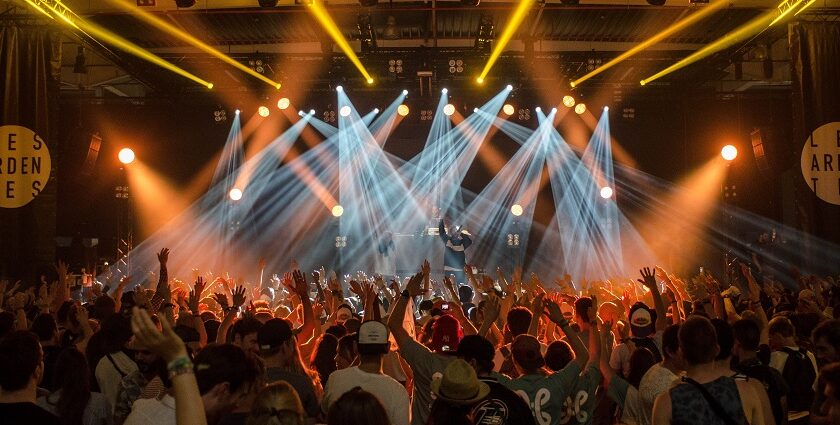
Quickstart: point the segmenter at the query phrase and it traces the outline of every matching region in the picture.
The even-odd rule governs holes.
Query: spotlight
[[[270,113],[269,108],[265,106],[260,106],[258,109],[258,114],[262,117],[268,117]]]
[[[450,116],[454,114],[455,110],[455,109],[454,105],[450,104],[448,104],[444,106],[443,111],[446,116]]]
[[[406,116],[408,115],[410,111],[408,106],[404,104],[402,104],[398,106],[397,111],[400,116]]]
[[[290,105],[290,101],[289,99],[284,97],[284,98],[279,99],[277,103],[277,107],[282,110],[283,110],[287,109]]]
[[[220,106],[215,109],[213,113],[214,121],[217,123],[221,123],[227,120],[227,118],[226,111]]]
[[[336,206],[332,207],[331,212],[334,217],[341,217],[343,214],[344,210],[342,206],[340,205],[334,205]]]
[[[541,112],[541,107],[537,106],[534,110],[537,112]]]
[[[448,89],[446,88],[444,88],[441,90],[442,94],[446,94],[448,93]]]
[[[341,116],[343,117],[347,117],[349,116],[351,112],[351,108],[348,106],[342,106],[339,111]]]
[[[645,81],[647,80],[641,80],[640,83],[641,86],[645,86],[647,82]]]
[[[722,148],[721,153],[722,158],[726,160],[726,161],[730,161],[734,160],[737,156],[738,152],[736,147],[732,145],[727,145]]]
[[[571,108],[571,107],[575,106],[575,100],[572,96],[568,95],[567,95],[563,97],[562,101],[564,106]]]
[[[555,107],[554,106],[551,110],[551,113],[555,113],[557,112],[557,108]]]
[[[473,110],[474,113],[477,113],[479,110],[476,106]]]
[[[388,59],[388,69],[389,73],[394,74],[393,76],[397,76],[397,74],[402,74],[404,70],[403,65],[403,59]]]
[[[208,89],[213,89],[214,85],[213,83],[208,83],[207,85]]]
[[[136,158],[135,154],[132,149],[128,148],[124,148],[119,151],[118,156],[119,161],[124,164],[129,164],[133,162]]]
[[[242,112],[238,109],[236,109],[235,112],[236,115],[238,115]]]
[[[323,113],[323,117],[322,121],[330,123],[332,122],[336,122],[336,112],[333,110],[325,110]],[[348,116],[349,114],[349,108],[348,110]]]
[[[531,113],[530,109],[524,108],[523,109],[519,109],[518,114],[518,119],[521,121],[526,121],[531,119]]]
[[[340,85],[335,87],[337,92],[341,92],[343,91],[343,87]]]
[[[513,105],[509,104],[505,104],[502,109],[503,112],[508,116],[513,115],[515,111],[515,109]]]
[[[478,84],[482,84],[484,83],[484,79],[480,77],[479,76],[476,80],[476,81]]]
[[[234,188],[229,191],[229,198],[234,201],[238,201],[242,198],[243,194],[241,190],[237,188]]]
[[[314,109],[310,109],[309,113],[310,115],[314,115],[315,114],[315,110]]]
[[[612,197],[614,193],[613,189],[611,187],[605,186],[600,189],[600,196],[605,199],[608,199]]]
[[[586,110],[586,106],[584,103],[580,103],[576,105],[575,105],[574,109],[575,113],[576,113],[579,115],[583,114]]]
[[[374,108],[373,112],[376,114],[378,114],[380,111],[380,109],[378,108]]]
[[[605,112],[608,112],[609,111],[609,107],[607,106],[605,106],[604,109]]]
[[[421,110],[420,113],[420,120],[423,121],[429,121],[433,119],[433,111],[431,110]]]
[[[511,208],[511,212],[513,215],[518,217],[522,215],[523,213],[523,208],[522,206],[518,204],[514,204]]]
[[[365,81],[368,82],[366,83],[370,85],[374,83],[374,79],[373,78],[369,78]]]
[[[304,111],[302,111],[302,110],[298,112],[298,115],[302,117],[305,114]]]
[[[403,95],[408,95],[408,90],[404,89],[402,92]]]
[[[509,84],[506,87],[506,88],[508,91],[512,91],[513,90],[513,86]]]

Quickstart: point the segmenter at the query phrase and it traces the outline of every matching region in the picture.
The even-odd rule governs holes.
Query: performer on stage
[[[395,249],[395,245],[392,232],[386,230],[382,235],[377,243],[377,253],[375,260],[374,270],[381,275],[387,281],[394,277],[396,270],[396,257],[394,253]]]
[[[447,234],[443,219],[439,220],[439,235],[446,247],[444,257],[444,273],[446,276],[454,274],[456,278],[455,284],[462,284],[467,282],[464,272],[464,268],[466,264],[465,250],[473,243],[468,233],[459,226],[456,226],[452,236]]]

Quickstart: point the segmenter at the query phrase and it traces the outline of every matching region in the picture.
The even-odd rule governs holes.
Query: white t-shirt
[[[679,376],[673,373],[668,369],[659,364],[654,364],[643,376],[639,385],[639,397],[641,404],[641,411],[642,415],[639,422],[641,424],[650,424],[652,419],[653,405],[658,395],[665,392],[673,385],[675,381],[679,380]]]
[[[409,399],[407,391],[404,386],[392,378],[386,375],[365,372],[356,367],[352,367],[335,371],[329,377],[322,401],[322,408],[324,412],[328,412],[330,405],[345,393],[356,387],[360,387],[364,390],[371,393],[378,398],[383,405],[392,425],[409,425]]]
[[[111,354],[102,358],[98,363],[95,370],[95,376],[101,392],[106,398],[112,409],[116,404],[121,383],[123,378],[138,370],[137,364],[122,351]]]
[[[176,425],[176,418],[175,399],[171,396],[167,394],[161,399],[140,399],[136,400],[130,413],[123,425],[145,425],[149,424],[160,425]]]
[[[632,352],[636,349],[636,344],[631,341],[629,342],[618,344],[612,351],[609,362],[610,366],[613,370],[620,371],[623,377],[628,377],[630,370],[630,359]],[[660,356],[662,352],[662,339],[663,331],[657,331],[653,336],[654,343],[660,351]]]

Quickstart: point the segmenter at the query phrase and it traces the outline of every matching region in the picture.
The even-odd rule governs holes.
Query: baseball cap
[[[257,339],[260,350],[266,351],[274,349],[279,347],[287,341],[293,338],[295,333],[288,321],[284,319],[274,318],[264,323],[259,329],[257,333]]]
[[[540,343],[534,336],[523,334],[516,337],[511,345],[512,356],[515,362],[522,368],[526,370],[532,370],[541,368],[545,365],[545,361],[542,355]]]
[[[437,319],[433,326],[432,342],[428,347],[435,352],[449,352],[457,350],[460,340],[463,336],[463,332],[460,323],[453,316],[444,314]]]
[[[495,349],[492,343],[485,338],[479,335],[466,335],[461,340],[455,353],[457,357],[465,359],[474,359],[479,364],[492,370],[494,363]]]
[[[385,344],[389,342],[389,335],[388,328],[381,322],[374,320],[369,320],[362,323],[359,327],[357,335],[358,335],[358,344],[362,345]]]
[[[642,338],[652,335],[655,331],[655,324],[657,317],[656,311],[650,309],[647,305],[641,302],[636,302],[631,308],[629,314],[630,327],[632,336]]]

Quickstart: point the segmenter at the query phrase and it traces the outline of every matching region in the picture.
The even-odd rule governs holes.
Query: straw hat
[[[485,383],[478,380],[475,370],[465,361],[461,359],[456,359],[449,364],[445,370],[442,377],[434,379],[431,384],[431,388],[436,397],[450,403],[464,405],[471,404],[486,398],[490,391],[489,386]]]

